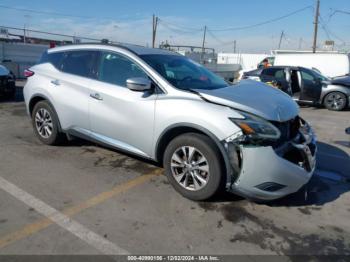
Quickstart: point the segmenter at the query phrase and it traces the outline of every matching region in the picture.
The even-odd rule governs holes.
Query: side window
[[[278,68],[266,68],[268,69],[264,69],[262,75],[264,75],[276,78],[282,80],[286,79],[285,78],[285,74],[284,69]]]
[[[60,52],[55,52],[57,53],[52,53],[48,54],[48,61],[54,66],[58,69],[60,69],[61,62],[63,57],[64,53]]]
[[[275,77],[278,79],[285,79],[285,73],[283,69],[279,70],[278,69],[275,73]]]
[[[126,87],[126,83],[127,79],[131,78],[138,77],[148,78],[147,74],[135,63],[127,58],[119,54],[113,53],[104,52],[102,55],[99,68],[98,79],[101,81],[120,86]]]
[[[301,70],[301,78],[305,81],[313,81],[315,80],[314,76],[305,70]]]
[[[62,60],[64,54],[63,52],[59,52],[49,53],[47,51],[43,53],[38,63],[38,64],[49,63],[50,63],[58,69],[60,69],[60,64]]]
[[[92,77],[93,75],[93,68],[95,63],[98,56],[98,52],[96,51],[70,51],[68,52],[67,52],[64,58],[61,66],[61,70],[64,72],[80,76],[87,77]]]

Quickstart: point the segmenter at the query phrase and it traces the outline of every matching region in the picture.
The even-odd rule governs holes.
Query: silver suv
[[[118,46],[102,44],[88,44],[59,47],[49,50],[43,54],[40,63],[25,71],[28,80],[24,90],[25,101],[37,137],[45,144],[54,145],[67,138],[76,137],[84,138],[120,150],[162,163],[169,180],[176,190],[186,197],[195,200],[206,200],[221,190],[227,190],[248,198],[258,200],[270,200],[279,198],[297,191],[309,181],[315,168],[316,143],[313,131],[305,121],[298,116],[299,110],[297,104],[286,94],[262,83],[246,80],[234,85],[229,84],[200,65],[181,55],[168,51],[137,46]]]

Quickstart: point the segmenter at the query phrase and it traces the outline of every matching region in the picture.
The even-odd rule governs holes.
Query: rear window
[[[264,70],[263,71],[263,75],[269,76],[273,77],[277,79],[285,79],[285,73],[283,68],[268,68]]]
[[[50,63],[58,69],[60,69],[60,65],[64,54],[63,52],[56,52],[52,53],[44,52],[39,61],[39,64],[48,63]]]
[[[71,51],[66,53],[61,66],[61,70],[64,72],[80,76],[87,77],[92,77],[93,73],[93,69],[95,66],[96,60],[98,56],[99,52],[95,51]]]

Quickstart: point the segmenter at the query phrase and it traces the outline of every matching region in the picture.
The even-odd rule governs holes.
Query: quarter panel
[[[349,99],[350,95],[350,88],[348,87],[343,86],[339,85],[329,85],[325,88],[322,88],[322,92],[320,102],[322,103],[325,96],[330,93],[332,92],[336,92],[336,91],[344,93]]]

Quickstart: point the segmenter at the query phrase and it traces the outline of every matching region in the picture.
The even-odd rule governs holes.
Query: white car
[[[298,116],[299,110],[297,105],[288,95],[264,84],[253,81],[243,81],[232,86],[222,79],[202,66],[179,54],[159,49],[153,49],[137,46],[120,46],[101,44],[87,44],[60,47],[48,50],[43,56],[39,64],[26,71],[28,81],[24,88],[24,98],[37,137],[45,144],[56,144],[66,137],[77,136],[162,163],[170,183],[184,196],[194,200],[203,200],[211,197],[219,191],[228,190],[248,198],[260,200],[270,200],[280,198],[297,191],[309,181],[315,169],[316,142],[312,130],[306,122]]]

